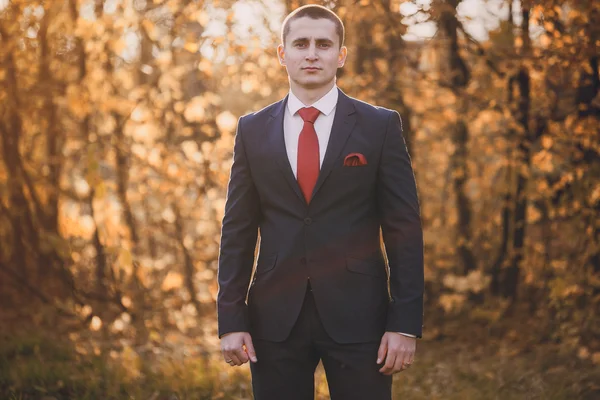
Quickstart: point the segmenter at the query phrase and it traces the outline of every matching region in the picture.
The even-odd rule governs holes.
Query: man
[[[324,7],[309,5],[296,10],[284,20],[278,55],[289,76],[290,91],[286,98],[258,112],[240,118],[235,139],[233,161],[223,222],[218,276],[219,288],[217,303],[219,333],[224,360],[234,367],[250,361],[254,396],[259,400],[284,399],[314,399],[314,373],[319,361],[323,363],[332,400],[391,399],[392,375],[409,367],[413,363],[417,337],[421,338],[423,313],[423,245],[418,198],[410,158],[403,138],[400,117],[396,112],[372,106],[346,96],[336,85],[336,71],[344,65],[348,49],[343,46],[344,28],[337,15]],[[250,283],[258,232],[261,237],[256,271]],[[389,277],[380,241],[381,227],[389,268]]]

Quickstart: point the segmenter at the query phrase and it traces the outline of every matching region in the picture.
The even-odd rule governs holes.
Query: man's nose
[[[306,57],[308,59],[309,59],[313,60],[317,58],[316,47],[316,45],[314,44],[310,44],[308,50]]]

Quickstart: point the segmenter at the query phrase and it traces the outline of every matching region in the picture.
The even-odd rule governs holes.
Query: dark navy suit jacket
[[[239,118],[235,140],[233,160],[223,220],[218,272],[219,289],[217,299],[218,327],[219,337],[228,332],[249,331],[254,338],[281,342],[287,338],[299,314],[309,278],[320,317],[328,334],[339,343],[379,341],[385,331],[404,332],[421,337],[423,317],[423,238],[415,179],[402,132],[401,120],[397,112],[373,106],[349,97],[340,90],[332,130],[322,166],[310,203],[306,203],[292,171],[285,148],[283,126],[287,97],[258,112]],[[362,153],[368,164],[359,166],[344,166],[344,157],[351,153]],[[257,238],[260,231],[260,243],[256,271],[252,276]],[[385,246],[381,247],[380,228]]]

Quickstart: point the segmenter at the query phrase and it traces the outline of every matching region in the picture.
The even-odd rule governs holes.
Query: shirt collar
[[[337,85],[334,85],[332,89],[322,97],[310,106],[317,108],[321,113],[325,115],[329,115],[335,108],[337,104],[338,96],[338,92]],[[294,93],[290,89],[287,105],[291,115],[295,115],[299,109],[309,106],[303,104]]]

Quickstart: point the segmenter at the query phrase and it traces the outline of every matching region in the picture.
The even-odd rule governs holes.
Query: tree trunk
[[[27,244],[33,244],[28,239],[27,228],[32,229],[31,216],[23,186],[24,179],[22,175],[19,144],[22,131],[22,122],[18,112],[19,107],[16,69],[13,57],[9,52],[5,60],[8,87],[9,99],[6,109],[5,115],[8,115],[7,122],[0,120],[0,135],[2,142],[3,161],[6,167],[8,192],[8,204],[9,216],[13,230],[12,241],[12,251],[10,255],[10,267],[14,268],[21,274],[24,281],[29,282],[27,258],[28,251]],[[0,31],[2,37],[5,41],[8,35]]]
[[[452,139],[455,150],[451,157],[450,166],[452,170],[453,184],[456,196],[456,206],[458,215],[457,240],[458,255],[463,269],[463,273],[467,274],[478,267],[472,249],[472,233],[471,222],[472,206],[466,191],[466,185],[469,179],[467,160],[468,156],[468,150],[469,134],[465,116],[467,109],[461,90],[467,86],[470,79],[470,72],[459,52],[458,34],[459,26],[456,13],[456,8],[459,2],[455,0],[449,0],[445,3],[451,7],[445,7],[440,16],[440,28],[448,45],[448,64],[449,78],[447,83],[454,93],[458,100],[457,119],[452,129]]]
[[[498,296],[501,291],[501,275],[506,259],[506,257],[510,250],[509,248],[511,228],[512,216],[511,208],[512,200],[513,174],[514,174],[512,166],[509,164],[505,171],[506,175],[501,215],[501,242],[497,258],[496,259],[491,268],[491,282],[490,286],[492,294]],[[507,160],[511,159],[509,151],[507,154]]]
[[[475,259],[472,250],[471,215],[471,206],[470,201],[466,193],[466,185],[468,180],[467,161],[468,128],[463,120],[459,120],[454,128],[453,137],[453,141],[455,145],[455,150],[452,156],[451,166],[453,178],[453,185],[455,192],[458,217],[458,242],[457,247],[459,256],[462,261],[464,275],[477,268]]]
[[[57,110],[53,99],[59,95],[54,91],[56,83],[53,78],[50,70],[51,60],[51,52],[49,46],[48,29],[50,22],[51,12],[50,5],[41,22],[38,36],[40,44],[39,83],[45,86],[44,101],[44,107],[46,115],[46,153],[48,169],[48,179],[49,185],[46,185],[47,195],[47,203],[45,209],[45,214],[43,220],[45,230],[54,234],[58,234],[58,221],[59,211],[58,207],[59,197],[59,189],[62,160],[60,149],[63,130],[58,125]]]
[[[520,126],[519,131],[515,131],[517,145],[515,158],[517,170],[516,186],[513,200],[514,204],[514,210],[512,228],[512,247],[507,268],[504,270],[501,293],[505,297],[515,301],[518,294],[518,286],[520,279],[521,266],[524,256],[524,250],[528,201],[526,191],[531,160],[531,146],[536,139],[529,128],[530,104],[530,80],[528,68],[523,65],[516,74],[509,79],[509,92],[512,102],[512,114]],[[525,4],[522,8],[522,23],[521,27],[522,43],[522,54],[528,54],[530,46],[529,31],[529,20],[530,10]],[[511,97],[516,94],[516,98]]]
[[[195,275],[195,269],[192,257],[188,249],[186,248],[184,240],[185,236],[184,227],[184,223],[182,219],[180,211],[174,202],[172,206],[176,217],[175,222],[175,226],[177,238],[177,241],[180,247],[184,257],[184,272],[185,286],[189,294],[191,303],[193,304],[199,317],[202,315],[202,308],[197,296],[194,283]]]

